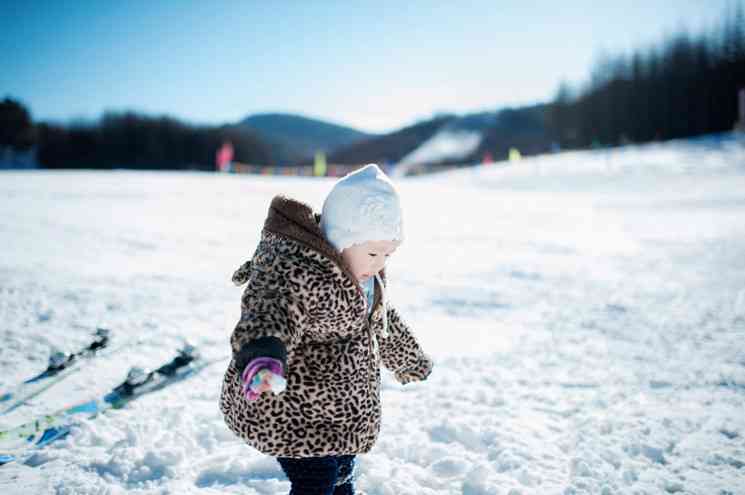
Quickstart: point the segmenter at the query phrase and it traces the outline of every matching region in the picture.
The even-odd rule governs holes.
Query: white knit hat
[[[403,241],[402,219],[399,195],[394,185],[385,173],[376,164],[370,164],[345,176],[336,182],[326,198],[323,206],[320,226],[327,240],[339,251],[351,246],[369,241]]]

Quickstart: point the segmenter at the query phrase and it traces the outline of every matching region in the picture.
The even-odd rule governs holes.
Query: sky
[[[741,0],[631,0],[614,2],[589,0],[539,1],[339,1],[156,1],[4,1],[0,7],[0,98],[11,97],[27,105],[34,119],[62,122],[98,119],[104,111],[134,110],[152,115],[166,114],[196,124],[234,123],[252,114],[270,112],[296,113],[373,132],[390,131],[443,112],[466,113],[550,101],[562,79],[577,85],[588,78],[593,62],[604,55],[613,55],[648,46],[684,28],[694,33],[718,27],[726,8]]]

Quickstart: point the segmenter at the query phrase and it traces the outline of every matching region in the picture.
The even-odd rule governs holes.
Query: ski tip
[[[192,359],[197,359],[199,356],[199,352],[196,346],[191,343],[190,341],[185,339],[182,344],[180,351],[179,349],[179,354],[184,357]]]
[[[107,328],[101,327],[97,327],[96,330],[95,335],[102,338],[106,338],[110,337],[110,330]]]
[[[8,455],[0,454],[0,466],[13,462],[16,458],[12,455]]]
[[[42,447],[58,439],[63,438],[69,434],[71,430],[69,426],[62,426],[58,427],[52,427],[45,430],[42,436],[36,443],[36,447]]]

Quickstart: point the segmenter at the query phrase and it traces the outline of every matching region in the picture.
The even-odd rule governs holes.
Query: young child
[[[427,379],[434,365],[385,295],[385,262],[403,240],[400,201],[393,183],[376,165],[369,165],[338,180],[325,200],[320,216],[304,203],[278,195],[272,200],[259,244],[251,260],[243,264],[233,275],[235,285],[248,284],[243,293],[240,318],[231,337],[233,357],[224,378],[219,405],[230,430],[264,454],[276,457],[291,483],[291,495],[354,495],[353,474],[355,455],[370,451],[380,430],[380,363],[393,372],[401,384]]]

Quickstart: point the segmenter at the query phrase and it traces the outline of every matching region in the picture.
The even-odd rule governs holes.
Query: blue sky
[[[71,2],[5,1],[0,8],[0,96],[20,99],[31,111],[35,120],[96,119],[105,110],[135,110],[154,115],[166,114],[195,123],[232,123],[250,114],[264,112],[298,113],[371,131],[390,131],[440,112],[470,112],[550,100],[562,78],[574,83],[584,81],[598,55],[624,53],[637,46],[647,46],[684,27],[695,33],[718,25],[726,6],[740,0],[512,1],[306,1],[82,1]]]

